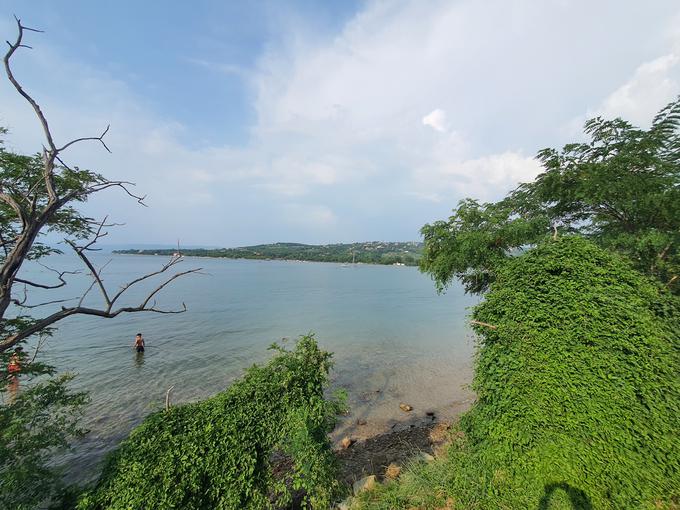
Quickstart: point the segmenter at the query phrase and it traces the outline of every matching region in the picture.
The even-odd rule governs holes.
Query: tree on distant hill
[[[83,393],[70,393],[66,386],[70,376],[45,378],[55,373],[54,368],[36,361],[40,341],[31,357],[18,348],[29,338],[38,335],[42,338],[51,334],[56,323],[70,316],[84,314],[110,318],[126,312],[180,313],[186,309],[166,310],[157,307],[153,297],[177,277],[198,271],[193,269],[173,274],[159,284],[134,306],[120,304],[129,289],[156,276],[169,273],[180,261],[180,257],[174,257],[157,271],[139,277],[116,289],[107,289],[102,278],[102,269],[95,266],[88,253],[112,224],[84,216],[73,207],[99,191],[117,187],[141,203],[143,198],[131,193],[129,182],[110,180],[97,173],[66,164],[63,157],[66,150],[80,142],[95,141],[108,150],[104,140],[109,127],[99,136],[78,138],[58,145],[39,104],[28,94],[14,76],[10,63],[17,49],[30,47],[23,43],[25,31],[38,31],[24,26],[17,18],[18,36],[4,56],[4,67],[9,80],[16,90],[32,107],[42,128],[46,143],[41,154],[30,156],[16,154],[5,149],[0,139],[0,394],[0,504],[3,508],[31,508],[50,496],[58,478],[46,461],[54,448],[66,446],[68,438],[78,433],[76,422],[78,411],[87,398]],[[48,291],[66,286],[69,273],[43,266],[56,275],[52,283],[20,277],[20,271],[27,260],[36,261],[60,251],[40,240],[47,232],[65,236],[65,243],[77,255],[92,278],[92,283],[85,294],[74,300],[50,299],[35,302],[29,289]],[[92,288],[99,290],[104,302],[101,308],[93,308],[83,303]],[[15,392],[20,377],[23,391]],[[0,137],[7,131],[0,128]]]
[[[550,236],[574,233],[589,238],[601,246],[627,256],[639,271],[657,278],[674,293],[680,293],[680,98],[661,109],[648,130],[638,128],[621,119],[607,120],[598,117],[585,122],[585,132],[590,138],[589,142],[567,144],[562,150],[544,149],[537,155],[545,170],[532,182],[522,184],[497,203],[483,203],[470,199],[462,200],[448,220],[425,225],[422,230],[425,247],[420,267],[432,276],[441,291],[456,277],[461,279],[468,291],[477,293],[486,291],[493,280],[499,265],[518,250],[534,245]]]

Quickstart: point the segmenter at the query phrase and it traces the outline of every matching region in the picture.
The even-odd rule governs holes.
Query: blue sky
[[[468,196],[492,201],[541,170],[532,157],[544,146],[559,146],[579,138],[583,121],[592,115],[620,116],[644,126],[656,111],[680,93],[680,4],[670,0],[644,4],[634,1],[518,0],[278,2],[113,2],[0,0],[0,31],[6,40],[15,37],[12,13],[46,33],[27,35],[34,49],[17,55],[14,65],[19,78],[45,109],[58,140],[96,133],[109,123],[111,155],[94,146],[81,146],[68,155],[68,162],[100,171],[110,178],[136,181],[139,193],[148,195],[146,209],[112,191],[95,197],[84,207],[89,214],[127,223],[110,234],[113,243],[174,243],[233,246],[264,242],[289,241],[320,243],[371,240],[417,240],[422,224],[446,217],[458,200]],[[5,80],[0,85],[0,124],[11,129],[6,144],[18,151],[33,152],[41,146],[40,131],[28,108]]]

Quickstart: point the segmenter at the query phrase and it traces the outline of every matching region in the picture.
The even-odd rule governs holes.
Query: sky
[[[82,208],[89,215],[126,224],[111,231],[107,243],[236,246],[282,241],[311,243],[420,240],[419,229],[426,223],[447,218],[458,201],[469,196],[486,202],[499,199],[521,182],[533,179],[541,170],[534,157],[540,149],[583,140],[582,125],[590,116],[621,117],[645,127],[656,112],[680,94],[680,1],[489,0],[299,1],[150,1],[0,0],[0,37],[12,40],[17,36],[13,14],[44,33],[26,33],[26,43],[34,48],[17,53],[12,63],[17,77],[43,108],[58,144],[75,137],[97,135],[110,124],[106,140],[112,155],[96,144],[80,144],[63,156],[68,164],[95,170],[112,179],[136,182],[135,192],[146,196],[146,208],[113,189],[94,196]],[[9,128],[5,146],[22,153],[35,153],[42,147],[41,130],[29,107],[6,80],[0,80],[0,125]]]

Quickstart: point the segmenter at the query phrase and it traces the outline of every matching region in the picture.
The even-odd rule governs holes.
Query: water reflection
[[[144,364],[144,352],[135,352],[134,357],[134,364],[137,369],[140,369]]]

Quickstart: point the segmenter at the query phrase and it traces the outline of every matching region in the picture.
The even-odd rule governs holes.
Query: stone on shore
[[[360,492],[373,489],[377,483],[375,475],[369,475],[353,483],[353,493],[357,496]]]
[[[339,510],[350,510],[352,505],[352,501],[351,497],[349,497],[337,504],[336,509]]]
[[[428,438],[431,443],[442,443],[448,441],[450,437],[450,425],[447,423],[439,423],[430,430]]]
[[[399,406],[401,410],[405,412],[409,412],[413,410],[413,407],[410,405],[404,403],[400,403]]]
[[[342,438],[341,442],[341,446],[345,449],[349,448],[355,441],[348,436],[346,436]]]
[[[385,478],[392,480],[396,479],[400,474],[401,470],[401,467],[394,463],[390,463],[385,472]]]
[[[420,461],[427,462],[431,462],[435,459],[434,458],[433,456],[425,452],[420,452],[415,458],[415,460]]]

